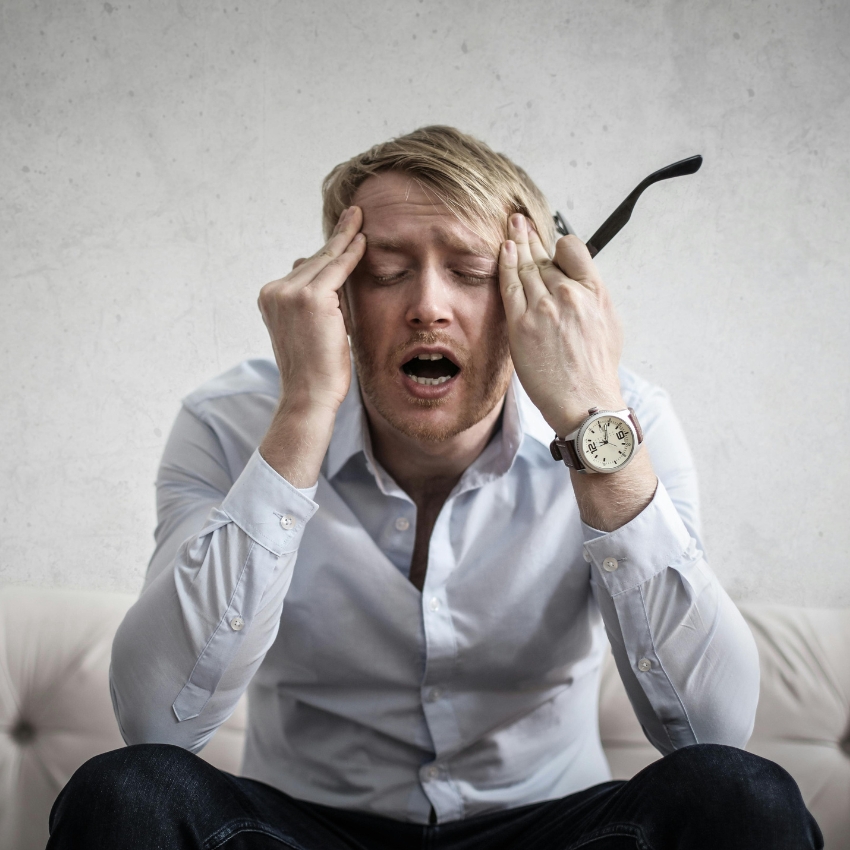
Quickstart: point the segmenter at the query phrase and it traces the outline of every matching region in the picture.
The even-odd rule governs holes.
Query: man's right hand
[[[281,402],[260,448],[263,458],[295,487],[304,488],[314,485],[331,436],[336,413],[350,386],[349,347],[338,292],[363,256],[367,242],[359,231],[362,224],[362,212],[359,207],[350,207],[341,217],[330,239],[321,250],[308,259],[297,261],[290,274],[263,287],[257,302],[269,332],[282,383]]]

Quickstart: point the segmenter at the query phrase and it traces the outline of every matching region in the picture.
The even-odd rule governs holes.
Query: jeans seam
[[[264,824],[255,820],[245,819],[230,822],[221,827],[204,841],[203,846],[204,850],[216,850],[236,835],[245,832],[251,832],[260,833],[277,841],[293,850],[305,850],[301,845],[292,843]]]
[[[629,824],[613,824],[602,828],[593,833],[589,836],[582,837],[579,842],[568,845],[564,850],[578,850],[596,841],[610,837],[626,837],[634,839],[638,850],[653,850],[652,846],[647,842],[640,828]]]

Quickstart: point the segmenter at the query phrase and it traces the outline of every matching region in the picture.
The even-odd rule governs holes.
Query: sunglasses
[[[696,155],[674,163],[656,171],[643,180],[611,214],[586,243],[591,257],[595,257],[628,222],[638,199],[645,189],[654,183],[671,178],[693,174],[701,167],[703,159],[701,155]],[[556,211],[554,218],[556,230],[562,235],[576,235],[575,232],[560,212]]]

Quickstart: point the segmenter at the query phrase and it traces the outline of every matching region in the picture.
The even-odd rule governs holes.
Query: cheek
[[[398,323],[398,310],[391,292],[370,287],[358,286],[356,282],[350,279],[346,284],[346,298],[347,310],[343,312],[349,335],[356,336],[363,344],[373,348],[378,347],[381,341],[387,339]]]
[[[464,312],[470,325],[477,329],[477,337],[483,339],[497,338],[507,333],[507,322],[503,304],[499,291],[496,289],[487,293],[486,297],[473,299],[466,306]]]

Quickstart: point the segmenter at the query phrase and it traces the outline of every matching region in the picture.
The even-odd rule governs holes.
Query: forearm
[[[111,681],[113,700],[122,733],[128,743],[169,742],[194,750],[200,749],[215,729],[227,718],[274,640],[284,600],[291,579],[301,533],[317,506],[308,498],[283,480],[255,454],[220,506],[212,509],[204,529],[181,546],[172,564],[151,581],[118,630],[113,646]]]
[[[332,435],[336,411],[308,399],[288,399],[285,395],[259,448],[260,453],[266,462],[283,478],[297,488],[303,489],[313,486],[318,479],[320,469]]]
[[[571,480],[582,520],[585,524],[601,531],[612,531],[630,522],[650,504],[658,483],[647,450],[643,447],[628,466],[614,474],[582,473],[571,470]]]
[[[758,660],[754,642],[746,624],[708,566],[695,540],[689,535],[661,485],[651,504],[630,523],[611,533],[590,537],[584,545],[592,564],[593,589],[608,632],[617,665],[637,715],[650,741],[663,753],[691,744],[712,742],[744,747],[751,732],[758,696]]]
[[[255,575],[242,577],[241,587],[231,580],[235,571],[221,561],[221,555],[207,557],[197,570],[190,561],[181,559],[173,572],[159,575],[124,619],[114,639],[110,677],[114,707],[123,737],[127,743],[171,743],[197,753],[221,724],[229,717],[276,636],[284,598],[295,561],[295,554],[281,558],[263,593],[255,586],[269,566],[261,563],[264,557],[256,548],[246,560],[244,571]],[[246,625],[237,631],[231,624],[238,616]],[[239,541],[232,540],[224,548],[244,548]],[[199,574],[199,582],[191,582],[191,573]],[[238,532],[231,528],[227,536],[236,537]]]

